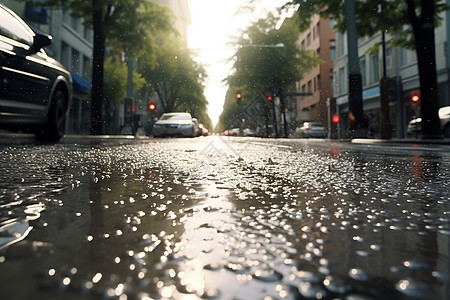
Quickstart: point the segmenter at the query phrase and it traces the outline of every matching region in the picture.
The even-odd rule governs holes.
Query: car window
[[[14,40],[27,45],[31,46],[33,42],[33,36],[29,30],[17,19],[13,16],[7,11],[0,7],[0,34]]]
[[[188,115],[182,114],[179,114],[175,115],[163,115],[161,118],[161,120],[186,120],[190,119]]]

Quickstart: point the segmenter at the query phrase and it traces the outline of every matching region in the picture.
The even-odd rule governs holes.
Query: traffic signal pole
[[[366,137],[367,135],[368,126],[367,121],[364,115],[362,93],[362,78],[359,65],[358,50],[357,33],[354,0],[345,0],[345,5],[348,49],[348,67],[349,73],[348,78],[349,90],[348,94],[349,102],[349,111],[354,117],[350,124],[350,137]]]

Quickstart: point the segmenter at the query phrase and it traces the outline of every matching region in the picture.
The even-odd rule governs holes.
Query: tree
[[[240,113],[239,108],[236,104],[236,90],[240,89],[244,95],[242,106],[262,92],[278,92],[282,90],[287,91],[292,84],[301,79],[302,75],[321,61],[313,53],[300,49],[296,43],[299,35],[299,26],[297,18],[287,18],[279,29],[277,26],[281,19],[269,13],[266,18],[260,19],[253,23],[231,42],[237,49],[233,57],[234,61],[233,67],[234,71],[226,80],[230,87],[225,100],[224,109],[219,121],[218,128],[225,128],[232,118]]]
[[[91,99],[92,103],[91,110],[91,134],[103,134],[103,128],[104,78],[105,49],[107,41],[120,41],[126,54],[132,56],[137,54],[143,47],[148,46],[151,41],[150,37],[157,32],[166,31],[173,29],[171,22],[172,19],[168,10],[146,0],[93,0],[89,1],[85,0],[35,0],[33,2],[41,6],[45,6],[59,8],[66,10],[70,10],[73,16],[85,19],[85,25],[92,27],[94,36],[93,45],[92,80]]]
[[[111,122],[111,116],[115,111],[115,107],[122,102],[125,97],[126,97],[127,89],[128,70],[126,65],[113,57],[109,57],[105,60],[104,69],[105,73],[104,92],[104,102],[105,118],[104,122],[106,125],[104,131],[105,134],[111,134],[114,132],[114,128]],[[133,86],[137,89],[142,88],[146,83],[145,79],[138,72],[133,72]]]
[[[421,105],[423,138],[434,138],[441,137],[441,130],[438,113],[439,106],[438,99],[438,89],[435,50],[435,39],[434,30],[440,21],[439,13],[449,9],[444,0],[360,0],[355,2],[355,7],[357,18],[357,26],[360,36],[371,36],[382,31],[389,32],[393,38],[393,45],[415,48],[417,55],[421,93]],[[345,31],[345,16],[344,1],[338,0],[323,1],[319,0],[293,0],[286,3],[285,8],[295,7],[298,13],[300,25],[303,29],[308,26],[312,15],[318,13],[325,17],[333,16],[337,20],[336,27],[339,31]]]
[[[204,95],[204,83],[207,77],[205,69],[193,59],[193,54],[181,42],[177,36],[158,36],[158,47],[155,52],[156,56],[155,60],[149,60],[146,54],[141,55],[138,60],[138,70],[146,80],[148,84],[143,89],[142,93],[147,95],[156,92],[160,100],[164,112],[184,111],[189,112],[207,126],[211,126],[211,121],[207,114],[207,101]]]

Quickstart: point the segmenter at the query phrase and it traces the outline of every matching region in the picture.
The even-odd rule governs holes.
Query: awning
[[[79,75],[74,72],[71,71],[70,73],[71,73],[73,80],[73,87],[74,91],[87,94],[89,90],[90,90],[92,86],[91,83]]]

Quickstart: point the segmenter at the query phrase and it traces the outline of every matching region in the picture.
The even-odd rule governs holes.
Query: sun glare
[[[257,18],[263,16],[267,10],[277,7],[277,4],[286,2],[286,1],[260,0],[259,8],[257,12],[241,11],[240,7],[249,1],[243,0],[189,0],[192,23],[189,28],[188,39],[189,48],[193,49],[197,54],[197,60],[205,66],[208,74],[207,86],[205,91],[205,95],[209,103],[209,108],[208,112],[213,124],[217,124],[223,105],[227,88],[223,82],[230,72],[231,66],[227,61],[233,54],[233,48],[228,45],[232,36],[238,36],[240,30],[244,29],[251,23],[257,20]]]

